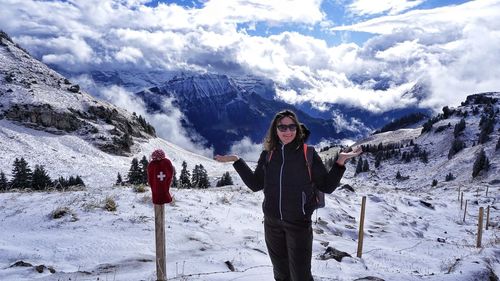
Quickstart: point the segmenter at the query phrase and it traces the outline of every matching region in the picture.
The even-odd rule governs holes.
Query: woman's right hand
[[[214,158],[216,161],[224,163],[230,162],[234,162],[240,159],[239,158],[239,157],[235,155],[216,155]]]

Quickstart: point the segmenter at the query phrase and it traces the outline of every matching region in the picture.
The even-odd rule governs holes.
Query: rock
[[[35,267],[35,270],[39,273],[43,273],[44,269],[46,268],[45,265],[39,265]]]
[[[432,204],[422,200],[419,200],[420,203],[426,207],[434,210],[435,209],[433,205]]]
[[[386,280],[376,277],[372,276],[368,276],[366,277],[360,278],[353,280],[356,281],[384,281]]]
[[[339,262],[341,262],[342,258],[345,257],[351,257],[351,255],[345,252],[340,251],[332,247],[328,247],[325,252],[326,253],[321,254],[320,257],[321,260],[334,259]]]
[[[32,265],[32,264],[22,261],[18,261],[16,262],[9,267],[31,267]]]
[[[75,93],[78,93],[80,91],[80,87],[77,83],[77,85],[70,85],[72,86],[68,87],[68,91]]]
[[[443,238],[437,238],[437,241],[441,243],[445,243],[447,241]]]
[[[352,186],[349,185],[349,184],[345,184],[338,190],[346,190],[351,192],[355,192],[355,191]]]
[[[229,270],[233,272],[235,271],[235,269],[231,262],[229,261],[225,261],[225,263]]]

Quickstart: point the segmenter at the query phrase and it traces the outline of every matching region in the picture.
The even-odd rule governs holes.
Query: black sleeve
[[[345,166],[341,166],[336,163],[334,163],[333,167],[328,172],[325,166],[320,157],[316,151],[314,151],[313,156],[312,175],[316,188],[323,192],[327,193],[331,193],[337,188],[344,173],[346,169]]]
[[[258,162],[256,169],[253,171],[249,168],[245,161],[241,158],[233,163],[233,166],[244,182],[251,190],[255,192],[263,189],[264,185],[264,169],[266,158],[267,152],[263,151],[260,156]]]

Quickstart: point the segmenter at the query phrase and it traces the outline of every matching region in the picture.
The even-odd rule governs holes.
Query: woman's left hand
[[[337,164],[341,166],[345,165],[345,162],[351,158],[359,156],[359,155],[363,152],[361,147],[359,146],[355,147],[354,147],[352,151],[348,152],[343,152],[339,153],[339,156],[337,161],[336,162]]]

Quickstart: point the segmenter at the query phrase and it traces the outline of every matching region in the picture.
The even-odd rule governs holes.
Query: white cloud
[[[419,5],[426,0],[379,0],[375,1],[371,0],[356,0],[347,7],[350,12],[357,15],[365,15],[378,14],[386,12],[391,15],[397,14],[403,11],[410,9]]]
[[[16,41],[46,62],[70,69],[159,69],[249,73],[273,79],[287,91],[280,91],[280,98],[293,103],[309,101],[324,109],[333,103],[345,103],[377,112],[416,104],[416,100],[402,95],[415,82],[422,79],[430,82],[433,94],[421,104],[436,107],[461,102],[465,95],[480,91],[500,90],[500,76],[497,55],[500,3],[489,0],[467,2],[461,5],[400,13],[421,1],[377,1],[378,10],[362,1],[357,1],[350,7],[359,14],[390,13],[394,15],[375,18],[348,26],[332,27],[321,10],[321,1],[269,1],[265,0],[243,1],[229,1],[216,0],[206,1],[202,8],[186,8],[173,4],[161,3],[155,8],[144,6],[145,1],[90,0],[69,2],[4,0],[0,12],[0,25],[13,36]],[[334,31],[368,32],[378,34],[361,46],[351,43],[329,46],[322,40],[295,32],[284,32],[266,37],[251,35],[245,30],[238,29],[241,23],[247,24],[250,30],[263,21],[269,26],[297,24],[309,26],[316,24]],[[381,81],[387,81],[384,90],[372,90]]]
[[[157,136],[162,138],[185,149],[210,158],[213,156],[213,149],[204,148],[202,138],[193,132],[186,132],[182,126],[181,121],[184,117],[182,113],[172,103],[172,98],[165,98],[161,105],[164,113],[160,114],[150,114],[146,111],[144,102],[140,98],[133,96],[133,94],[118,86],[112,86],[100,90],[104,98],[116,106],[126,109],[130,112],[134,112],[139,115],[142,115],[149,123],[155,127]],[[193,143],[192,139],[196,140]]]
[[[264,145],[260,144],[253,143],[249,137],[244,137],[241,141],[237,142],[234,142],[231,146],[230,150],[230,154],[237,155],[242,158],[248,161],[254,161],[256,162],[259,158],[261,151],[262,153],[263,146]]]

